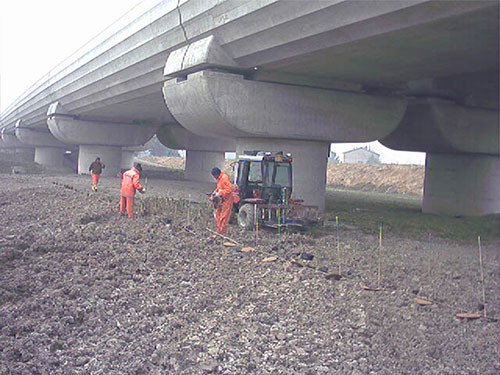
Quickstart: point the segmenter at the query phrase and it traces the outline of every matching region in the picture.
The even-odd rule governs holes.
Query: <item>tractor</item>
[[[320,222],[317,206],[307,206],[302,204],[302,200],[291,198],[292,192],[292,154],[280,152],[248,152],[244,155],[240,155],[236,163],[237,167],[235,173],[236,197],[234,205],[239,226],[251,231],[257,224],[273,228],[284,227],[300,229]]]

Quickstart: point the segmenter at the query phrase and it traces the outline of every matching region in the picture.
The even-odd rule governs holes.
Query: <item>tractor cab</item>
[[[292,192],[292,159],[290,154],[284,155],[282,152],[274,153],[267,152],[254,155],[242,155],[239,157],[236,175],[236,184],[238,188],[240,200],[240,206],[247,202],[257,202],[269,204],[276,204],[288,202]]]
[[[288,227],[301,228],[318,221],[318,208],[314,206],[304,206],[299,199],[292,200],[292,155],[281,152],[272,153],[268,152],[246,152],[246,155],[240,155],[237,161],[237,167],[235,175],[235,182],[237,186],[238,202],[234,206],[237,216],[239,226],[248,230],[252,230],[256,223],[269,227]]]

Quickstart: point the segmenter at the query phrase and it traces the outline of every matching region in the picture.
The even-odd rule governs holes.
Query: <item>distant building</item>
[[[345,152],[344,153],[344,163],[355,164],[380,164],[380,156],[379,154],[368,149],[364,147],[360,147],[362,148],[358,148]]]

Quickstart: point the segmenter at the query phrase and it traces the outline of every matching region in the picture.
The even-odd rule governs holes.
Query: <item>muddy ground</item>
[[[210,210],[203,201],[212,184],[199,186],[178,180],[162,181],[150,178],[147,194],[136,199],[137,216],[132,220],[117,214],[119,180],[103,178],[98,192],[91,195],[89,176],[0,176],[0,374],[392,374],[500,374],[500,243],[484,241],[482,247],[487,318],[464,320],[454,317],[458,312],[484,313],[477,243],[462,243],[436,238],[409,238],[403,234],[384,237],[380,258],[378,235],[368,234],[360,227],[340,225],[337,244],[333,223],[311,233],[297,234],[260,230],[257,246],[253,232],[243,232],[231,224],[227,234],[242,245],[230,248],[205,229],[214,227]],[[434,303],[423,307],[413,301],[418,297]],[[365,291],[360,285],[380,287],[380,291]],[[381,265],[381,282],[376,283],[379,260]],[[242,247],[252,247],[254,251],[242,252]],[[340,259],[342,277],[337,281]],[[193,203],[178,199],[189,196]],[[270,256],[277,260],[264,262]]]

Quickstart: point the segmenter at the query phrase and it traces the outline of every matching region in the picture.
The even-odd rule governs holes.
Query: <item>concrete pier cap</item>
[[[171,53],[166,62],[164,74],[167,79],[163,87],[164,98],[171,113],[182,126],[200,136],[217,136],[235,138],[237,152],[253,150],[293,152],[294,197],[304,199],[306,204],[314,204],[324,209],[327,155],[329,142],[362,142],[375,140],[386,136],[396,129],[405,112],[407,101],[396,97],[373,96],[361,93],[249,80],[244,78],[245,68],[240,67],[217,43],[214,37],[210,36]]]
[[[15,127],[15,133],[18,139],[23,143],[35,147],[34,162],[44,166],[58,168],[63,166],[63,156],[65,151],[73,148],[72,145],[65,144],[56,139],[47,129],[34,128],[30,128],[23,126],[23,120],[17,120]]]
[[[47,122],[51,133],[60,141],[66,143],[79,144],[78,173],[88,173],[89,165],[99,156],[106,166],[103,172],[103,176],[114,176],[120,170],[122,163],[122,148],[138,146],[145,144],[155,133],[158,127],[153,125],[142,125],[126,123],[119,123],[103,121],[85,118],[81,116],[70,114],[64,109],[60,103],[57,102],[50,105],[47,114],[48,117]]]
[[[167,147],[178,150],[186,150],[186,159],[184,173],[185,179],[194,181],[207,182],[214,182],[210,172],[213,167],[217,167],[223,170],[225,163],[225,152],[234,152],[236,149],[236,143],[234,139],[222,137],[205,137],[197,135],[187,130],[178,124],[173,123],[161,126],[157,132],[158,140]]]
[[[1,136],[4,147],[9,149],[14,150],[16,157],[19,161],[32,162],[34,161],[35,153],[35,149],[31,146],[24,143],[19,140],[14,132],[8,132],[4,127],[1,132]]]
[[[422,98],[409,101],[408,109],[398,128],[380,142],[393,149],[427,152],[424,188],[423,213],[463,216],[477,216],[500,213],[500,123],[498,110],[466,107],[458,105],[450,101],[431,98]]]

